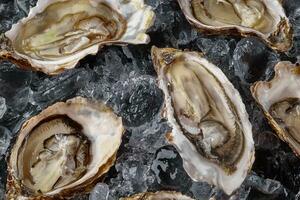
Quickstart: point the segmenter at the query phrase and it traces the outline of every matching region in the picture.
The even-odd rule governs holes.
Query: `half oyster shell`
[[[154,47],[152,49],[152,57],[154,65],[158,75],[159,86],[163,91],[165,95],[165,102],[166,116],[172,128],[172,133],[167,134],[167,140],[176,147],[182,158],[184,168],[191,178],[197,181],[204,181],[217,186],[222,189],[228,194],[230,194],[241,185],[251,167],[254,160],[254,144],[252,136],[252,127],[248,119],[248,116],[241,98],[238,92],[219,68],[206,60],[200,53],[184,51],[169,48],[161,49]]]
[[[90,54],[96,54],[103,45],[116,44],[143,44],[149,42],[149,36],[145,33],[149,27],[153,24],[155,16],[150,6],[145,5],[143,0],[43,0],[39,0],[36,6],[30,12],[28,16],[12,26],[12,29],[1,36],[0,40],[1,44],[0,54],[0,58],[11,60],[24,68],[29,68],[49,74],[56,74],[60,73],[66,69],[74,68],[81,59]]]
[[[290,49],[292,45],[292,32],[289,21],[279,0],[178,0],[179,3],[184,14],[189,22],[197,27],[200,31],[211,34],[238,34],[244,36],[252,35],[260,38],[272,48],[284,52]]]
[[[178,192],[166,191],[160,191],[158,192],[154,192],[156,193],[150,192],[142,193],[134,195],[130,197],[122,198],[119,200],[193,200],[192,198],[184,195]]]
[[[121,143],[122,135],[124,131],[121,118],[117,117],[110,108],[99,102],[93,102],[83,98],[79,97],[66,101],[66,103],[60,102],[49,107],[36,116],[31,118],[23,124],[16,141],[12,149],[8,162],[7,199],[21,200],[28,199],[60,199],[65,197],[74,195],[75,193],[87,191],[106,173],[113,164],[115,160],[117,151]]]
[[[300,69],[299,64],[294,65],[290,62],[279,62],[275,67],[275,77],[270,81],[260,81],[256,83],[251,87],[251,91],[254,98],[257,102],[263,111],[270,124],[276,132],[279,137],[284,141],[288,143],[289,145],[298,156],[300,155],[300,92],[299,88],[300,84]]]

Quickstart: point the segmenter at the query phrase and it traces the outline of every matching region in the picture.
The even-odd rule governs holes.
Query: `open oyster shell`
[[[153,24],[155,16],[150,6],[145,5],[143,0],[42,0],[38,0],[36,7],[32,8],[28,16],[12,26],[11,30],[2,35],[0,39],[1,45],[0,54],[0,58],[10,60],[24,68],[29,68],[49,74],[57,74],[67,69],[74,68],[80,59],[90,54],[96,54],[103,45],[116,44],[143,44],[149,42],[149,36],[145,33],[149,27]]]
[[[292,46],[292,32],[289,21],[279,0],[178,0],[182,10],[189,22],[198,28],[200,31],[211,34],[230,34],[246,36],[251,35],[256,36],[260,38],[271,47],[279,51],[287,51]]]
[[[76,194],[74,193],[88,191],[105,174],[114,163],[117,151],[121,143],[121,138],[124,131],[121,118],[117,117],[112,110],[102,103],[89,101],[81,97],[77,97],[66,102],[59,102],[49,107],[36,116],[31,118],[23,124],[16,141],[11,151],[8,162],[7,199],[11,200],[40,199],[59,199]]]
[[[299,65],[295,65],[289,62],[279,62],[275,67],[275,76],[272,80],[268,81],[260,81],[256,83],[251,87],[251,91],[253,96],[263,111],[270,124],[276,132],[281,139],[289,144],[289,145],[298,156],[300,155],[300,92],[299,88],[300,84],[300,69]]]
[[[154,192],[156,193],[150,192],[142,193],[134,195],[130,197],[122,198],[119,200],[193,200],[192,198],[184,195],[178,192],[166,191],[160,191],[158,192]]]
[[[176,147],[182,158],[184,168],[191,178],[197,181],[204,181],[217,186],[222,189],[228,194],[230,194],[241,185],[251,167],[254,160],[254,144],[252,136],[252,127],[248,119],[248,116],[241,98],[238,92],[219,68],[206,60],[200,53],[184,51],[169,48],[161,49],[154,47],[152,49],[152,57],[154,65],[158,75],[159,86],[163,91],[165,95],[165,102],[166,116],[172,128],[172,133],[167,134],[167,140]]]

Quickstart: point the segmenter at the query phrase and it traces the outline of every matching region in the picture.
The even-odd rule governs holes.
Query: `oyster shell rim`
[[[107,106],[103,101],[98,101],[78,96],[64,101],[60,101],[52,104],[37,114],[31,117],[23,123],[16,136],[15,135],[16,140],[8,153],[6,158],[7,164],[7,172],[6,195],[8,199],[19,197],[19,198],[32,199],[58,199],[67,197],[71,197],[78,193],[83,193],[88,192],[93,189],[93,186],[103,179],[105,175],[109,170],[115,163],[117,156],[117,154],[122,142],[122,138],[125,132],[125,127],[124,127],[122,118],[115,114],[112,108]],[[69,185],[73,184],[83,178],[83,177],[80,178],[73,183],[70,183],[60,188],[54,189],[48,192],[39,194],[33,194],[27,192],[27,187],[22,184],[20,179],[17,174],[18,167],[17,166],[17,161],[12,160],[12,156],[17,159],[20,147],[16,144],[22,144],[26,138],[37,125],[45,119],[52,116],[51,114],[55,114],[60,106],[68,107],[71,104],[79,104],[76,106],[87,106],[100,112],[109,112],[119,125],[120,131],[119,135],[121,136],[118,141],[119,145],[114,148],[114,152],[111,152],[111,156],[107,158],[103,165],[97,166],[94,174],[83,180],[80,184],[76,184],[70,188]],[[31,128],[29,128],[28,132],[24,131],[30,124],[33,124]],[[50,115],[46,114],[50,112]]]
[[[177,121],[174,116],[175,112],[172,104],[172,100],[166,95],[170,96],[167,84],[165,84],[169,81],[164,80],[163,70],[159,70],[163,68],[160,63],[165,62],[165,64],[170,64],[174,58],[173,59],[171,55],[175,52],[187,53],[193,56],[198,56],[203,58],[203,54],[199,52],[193,51],[189,51],[186,49],[182,51],[178,49],[170,48],[158,48],[154,45],[151,50],[151,55],[154,67],[157,73],[157,83],[159,87],[164,93],[164,104],[162,110],[162,117],[166,118],[168,122],[172,129],[172,131],[166,133],[166,139],[176,148],[184,162],[183,161],[183,166],[185,170],[192,180],[197,181],[204,181],[216,186],[220,188],[229,195],[239,188],[242,183],[251,169],[255,159],[255,150],[253,137],[252,130],[252,124],[250,123],[248,114],[246,108],[238,91],[233,85],[222,71],[221,69],[216,66],[205,59],[207,63],[209,63],[213,65],[216,71],[221,72],[216,74],[219,75],[227,81],[226,85],[231,92],[231,93],[235,95],[235,101],[243,102],[238,106],[243,111],[237,110],[239,117],[243,116],[246,121],[242,127],[246,126],[250,128],[246,136],[244,135],[247,140],[245,143],[244,151],[248,147],[249,154],[244,165],[248,167],[241,172],[243,177],[238,186],[234,186],[227,184],[230,189],[225,189],[224,184],[219,184],[220,180],[212,179],[208,179],[202,176],[202,172],[195,170],[193,165],[190,170],[187,166],[187,159],[183,158],[182,150],[179,146],[181,145],[180,142],[174,142],[176,139],[176,135],[180,137],[187,138],[181,133],[181,128],[177,126],[179,126]],[[160,60],[157,52],[154,51],[161,51],[167,52],[166,60]],[[191,146],[191,147],[195,152],[193,144],[189,140],[187,141]],[[218,166],[213,163],[207,162],[206,158],[204,158],[209,165]],[[242,159],[237,163],[237,170],[239,170],[239,165]],[[179,134],[174,134],[174,128],[175,132],[179,132]],[[244,154],[241,156],[245,156]]]
[[[275,120],[269,112],[259,101],[257,97],[257,88],[260,86],[265,84],[270,88],[273,82],[280,80],[280,68],[286,68],[287,65],[291,67],[290,71],[294,68],[297,68],[299,77],[300,79],[300,63],[297,63],[293,64],[292,62],[288,61],[279,61],[274,67],[275,76],[269,81],[258,81],[252,84],[250,88],[251,93],[254,100],[255,100],[256,104],[263,113],[266,118],[268,123],[275,132],[276,133],[272,132],[274,136],[278,137],[290,147],[290,148],[296,156],[300,157],[300,149],[297,151],[296,149],[291,143],[285,131]]]
[[[180,7],[185,17],[189,23],[193,26],[200,32],[209,35],[218,35],[222,34],[229,35],[246,37],[253,36],[258,38],[269,47],[274,50],[281,52],[287,52],[292,48],[293,44],[293,30],[289,20],[285,13],[285,12],[282,6],[282,0],[271,0],[277,2],[281,9],[280,14],[281,19],[278,22],[276,26],[277,28],[271,32],[267,35],[263,33],[254,29],[242,26],[234,25],[222,26],[216,27],[204,24],[195,18],[192,12],[190,5],[190,0],[177,0]],[[278,47],[273,44],[268,38],[278,31],[278,28],[283,27],[281,26],[289,28],[284,32],[288,32],[287,33],[288,46]]]
[[[109,5],[113,10],[117,12],[124,17],[128,24],[133,15],[141,10],[143,11],[142,19],[140,20],[144,23],[139,23],[137,33],[133,34],[126,31],[132,31],[128,27],[123,35],[117,40],[109,40],[100,42],[78,52],[71,55],[63,59],[70,59],[70,61],[66,61],[64,62],[60,60],[61,63],[56,64],[56,69],[47,70],[48,66],[53,67],[55,65],[55,61],[51,65],[49,60],[42,60],[34,59],[27,55],[19,53],[15,50],[11,42],[17,34],[22,25],[32,18],[37,14],[41,13],[51,4],[57,2],[68,1],[66,0],[46,0],[38,0],[38,1],[35,7],[31,8],[29,14],[25,17],[21,19],[16,23],[12,25],[11,29],[0,35],[0,62],[3,60],[8,60],[15,64],[20,68],[35,71],[39,71],[44,73],[48,75],[56,75],[61,73],[66,70],[70,69],[75,68],[82,59],[89,55],[95,55],[105,46],[115,45],[122,46],[130,44],[148,44],[150,41],[150,37],[146,32],[153,26],[156,17],[155,13],[150,5],[145,4],[144,0],[131,0],[128,2],[120,2],[119,4],[125,4],[131,3],[132,9],[136,10],[129,12],[125,14],[129,16],[124,16],[124,13],[121,13],[119,8],[110,1],[106,0],[90,0],[94,3],[105,3]],[[127,38],[123,36],[132,34],[135,38]],[[115,1],[121,1],[119,0],[112,0]],[[135,16],[136,19],[139,16]],[[126,8],[122,8],[123,10]]]
[[[144,200],[144,198],[147,198],[153,196],[162,194],[165,195],[163,194],[178,195],[184,197],[187,199],[191,200],[195,200],[193,198],[187,195],[180,193],[182,192],[173,191],[163,190],[159,190],[161,191],[149,192],[145,192],[134,194],[130,196],[126,197],[122,197],[118,200]],[[179,198],[178,200],[180,200]]]

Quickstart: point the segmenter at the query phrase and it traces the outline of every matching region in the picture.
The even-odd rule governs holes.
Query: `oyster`
[[[121,200],[193,200],[193,199],[178,192],[166,191],[161,191],[157,192],[154,192],[156,193],[150,192],[143,193],[137,194],[136,195],[129,197],[119,199]]]
[[[145,5],[143,0],[43,0],[39,0],[36,6],[30,12],[27,18],[22,19],[16,24],[12,26],[11,30],[2,35],[0,48],[0,58],[11,60],[24,68],[29,68],[43,72],[47,74],[56,74],[61,72],[66,69],[74,68],[80,59],[90,54],[96,54],[103,45],[116,44],[141,44],[149,42],[149,37],[145,32],[153,23],[155,16],[150,6]]]
[[[292,30],[289,21],[279,0],[178,0],[179,3],[188,21],[197,27],[202,32],[214,34],[239,34],[243,36],[252,35],[259,37],[272,48],[281,51],[287,51],[292,46]]]
[[[179,50],[166,48],[161,50],[153,46],[152,51],[152,57],[154,65],[158,75],[159,86],[163,91],[165,95],[165,100],[166,116],[172,128],[172,133],[167,134],[167,140],[176,147],[182,158],[184,168],[191,178],[197,181],[206,181],[217,186],[222,189],[228,194],[230,194],[241,185],[251,167],[254,160],[254,144],[252,136],[252,127],[248,119],[248,116],[241,98],[238,92],[219,68],[208,62],[200,53],[194,52],[183,52]]]
[[[31,118],[23,124],[16,141],[12,149],[8,162],[7,199],[19,200],[30,199],[58,199],[73,195],[74,193],[89,190],[109,169],[114,163],[117,151],[121,143],[121,138],[124,131],[121,118],[117,117],[112,110],[102,103],[92,102],[80,97],[78,97],[65,102],[59,102],[49,107],[36,116]]]
[[[300,155],[300,92],[299,88],[300,82],[300,69],[299,65],[295,65],[289,62],[279,62],[275,67],[275,77],[270,81],[260,81],[254,84],[251,88],[251,92],[253,96],[263,111],[270,124],[274,129],[282,140],[288,143],[289,145],[297,155]]]

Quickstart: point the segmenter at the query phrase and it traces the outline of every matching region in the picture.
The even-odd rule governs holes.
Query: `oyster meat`
[[[281,139],[289,144],[289,145],[298,156],[300,155],[300,92],[299,88],[300,84],[300,65],[295,65],[290,62],[285,61],[283,62],[279,62],[275,67],[275,76],[272,80],[268,81],[260,81],[256,83],[251,87],[251,91],[253,96],[263,111],[270,124],[276,132]]]
[[[214,34],[239,34],[243,36],[252,35],[259,37],[272,48],[281,51],[287,51],[292,46],[292,32],[290,23],[279,0],[178,0],[179,3],[188,21],[197,27],[202,32]]]
[[[251,167],[254,160],[254,144],[252,136],[252,127],[249,121],[247,112],[240,96],[238,92],[219,68],[209,62],[199,53],[166,48],[161,50],[153,46],[152,51],[152,57],[154,65],[158,75],[159,86],[163,91],[165,95],[165,106],[166,116],[172,128],[172,132],[166,135],[169,142],[175,146],[183,159],[183,164],[184,168],[191,178],[197,181],[204,181],[217,186],[222,189],[228,194],[230,194],[241,185]]]
[[[156,193],[150,192],[142,193],[134,195],[130,197],[122,198],[119,200],[193,200],[192,198],[184,195],[178,192],[166,191],[160,191],[158,192],[154,192]]]
[[[29,68],[49,74],[56,74],[68,69],[75,67],[79,60],[90,54],[96,54],[103,45],[116,44],[141,44],[149,42],[149,37],[145,32],[153,23],[155,16],[150,6],[145,5],[143,0],[43,0],[39,0],[36,6],[30,12],[28,16],[12,26],[11,30],[1,36],[1,41],[0,58],[11,60],[24,68]]]
[[[114,114],[112,110],[102,103],[98,102],[93,102],[83,98],[79,97],[66,101],[66,103],[60,102],[49,107],[36,116],[31,118],[23,124],[16,141],[11,151],[8,162],[7,197],[8,200],[40,199],[58,199],[74,195],[74,193],[88,191],[109,169],[114,163],[124,130],[121,119]]]

